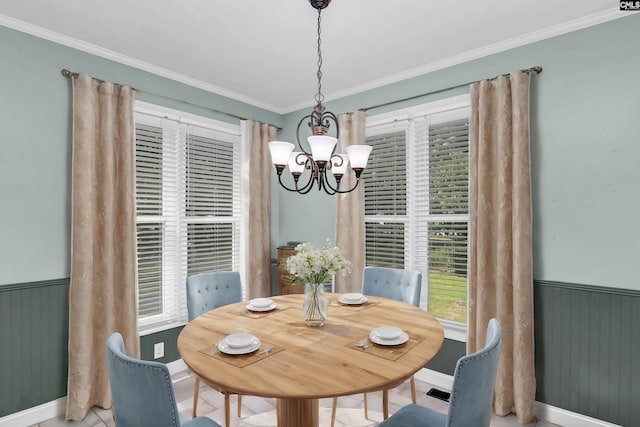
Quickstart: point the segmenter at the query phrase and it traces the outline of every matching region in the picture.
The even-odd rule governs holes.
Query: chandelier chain
[[[321,70],[322,64],[321,39],[321,9],[318,9],[318,19],[317,17],[318,29],[317,33],[318,35],[318,41],[317,43],[318,47],[317,51],[318,55],[318,69],[317,73],[318,85],[318,92],[315,98],[317,103],[321,104],[324,99],[322,92],[322,87],[321,82],[322,74]]]

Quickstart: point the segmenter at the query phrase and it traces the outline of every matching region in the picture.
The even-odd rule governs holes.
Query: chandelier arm
[[[360,181],[360,179],[356,177],[356,182],[352,188],[348,190],[340,190],[339,187],[339,183],[337,184],[335,188],[331,185],[328,179],[326,181],[326,186],[330,188],[330,189],[334,192],[329,194],[342,194],[349,193],[353,191],[357,188]]]
[[[327,174],[328,174],[328,170],[325,169],[324,173],[323,182],[323,188],[325,192],[329,195],[334,195],[339,192],[338,191],[338,190],[334,188],[331,184]]]
[[[283,182],[282,178],[282,174],[279,174],[278,176],[278,180],[281,186],[282,187],[287,190],[291,192],[296,192],[299,191],[295,188],[290,188]]]
[[[313,186],[312,184],[313,182],[312,176],[309,180],[305,185],[305,186],[300,189],[297,185],[293,188],[288,187],[283,181],[282,178],[282,174],[280,174],[279,176],[278,174],[278,179],[281,186],[285,189],[291,192],[296,192],[302,194],[307,194]]]
[[[304,186],[300,187],[298,186],[298,182],[296,179],[295,191],[301,194],[306,194],[313,188],[314,176],[315,175],[314,168],[315,164],[314,163],[311,154],[301,153],[296,156],[295,162],[299,165],[304,164],[306,170],[310,170],[309,178]],[[298,178],[302,176],[302,174],[298,176]]]
[[[299,194],[308,194],[314,186],[313,187],[314,179],[312,174],[309,178],[309,179],[305,185],[303,187],[296,190]]]
[[[301,143],[300,140],[300,128],[303,123],[306,119],[310,120],[308,124],[309,127],[312,127],[313,119],[313,113],[310,113],[302,118],[298,123],[296,131],[296,137],[298,146],[302,152],[306,154],[310,157],[311,157],[311,153],[303,148]]]
[[[344,160],[343,157],[335,154],[332,154],[332,155],[329,162],[331,166],[330,167],[330,168],[336,166],[334,167],[339,167],[343,165],[344,164]],[[335,158],[335,162],[334,160]]]
[[[338,120],[337,116],[333,112],[329,111],[323,111],[319,118],[319,124],[327,129],[331,128],[330,127],[330,120],[335,124],[336,134],[335,138],[339,139],[340,135]]]

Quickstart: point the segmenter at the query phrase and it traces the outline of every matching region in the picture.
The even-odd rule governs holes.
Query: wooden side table
[[[294,285],[291,280],[287,279],[288,273],[285,263],[286,259],[297,252],[294,247],[286,246],[281,246],[277,248],[278,254],[278,258],[277,262],[278,266],[278,295],[299,294],[304,293],[304,284],[300,284]]]

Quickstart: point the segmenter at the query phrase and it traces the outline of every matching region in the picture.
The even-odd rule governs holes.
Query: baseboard
[[[539,419],[564,427],[623,427],[616,424],[611,423],[556,407],[539,402],[536,402],[536,412],[538,419]]]
[[[419,380],[433,385],[444,390],[449,391],[451,390],[453,382],[453,376],[438,372],[427,368],[423,368],[414,375],[415,378]]]
[[[66,409],[66,396],[52,401],[15,413],[0,418],[0,427],[27,427],[49,419],[57,417],[64,414]]]
[[[538,419],[544,421],[564,427],[621,427],[621,426],[556,407],[540,402],[536,402],[536,414]],[[415,378],[433,385],[447,391],[451,390],[453,382],[453,376],[424,368],[415,374]]]
[[[171,375],[173,375],[179,372],[186,371],[189,367],[184,363],[182,359],[179,359],[172,362],[166,363],[167,368],[168,368]]]

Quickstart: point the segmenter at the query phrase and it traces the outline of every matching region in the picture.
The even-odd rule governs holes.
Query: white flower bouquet
[[[318,284],[328,282],[332,276],[338,273],[346,274],[351,272],[351,262],[346,260],[339,247],[335,246],[331,247],[331,242],[328,238],[325,246],[321,249],[314,249],[311,243],[304,243],[300,244],[296,247],[297,253],[287,258],[286,263],[286,268],[289,273],[289,278],[295,283],[305,283]]]

